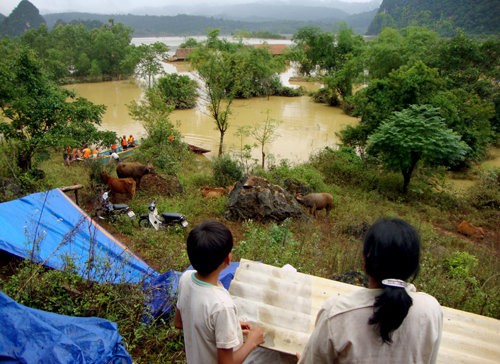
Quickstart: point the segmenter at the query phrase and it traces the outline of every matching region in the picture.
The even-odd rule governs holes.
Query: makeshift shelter
[[[61,270],[69,265],[84,278],[98,282],[117,283],[139,283],[160,275],[150,267],[122,243],[115,238],[92,219],[64,193],[58,189],[53,189],[48,191],[32,194],[19,199],[0,204],[0,249],[22,258],[29,259],[55,269]]]

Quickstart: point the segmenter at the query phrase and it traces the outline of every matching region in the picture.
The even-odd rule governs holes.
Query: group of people
[[[120,141],[121,146],[123,150],[125,150],[129,148],[135,147],[135,140],[133,136],[134,135],[129,135],[128,139],[126,136],[127,135],[123,135]]]
[[[441,338],[443,322],[442,308],[435,298],[425,293],[416,291],[415,286],[407,281],[417,275],[419,269],[420,251],[420,238],[416,229],[405,221],[397,218],[385,218],[377,221],[370,227],[364,239],[363,254],[363,265],[369,283],[368,287],[342,297],[333,297],[325,302],[317,315],[315,327],[303,352],[296,354],[296,360],[300,363],[435,363]],[[231,263],[233,240],[232,232],[220,222],[206,221],[195,227],[189,234],[187,240],[187,253],[193,269],[184,272],[179,281],[179,291],[174,320],[175,326],[183,331],[187,363],[242,363],[264,340],[264,332],[259,326],[239,321],[237,309],[229,293],[218,280],[220,272]]]
[[[76,148],[78,147],[73,148],[70,146],[66,146],[63,156],[65,166],[69,166],[72,161],[79,160],[84,160],[92,158],[97,158],[98,154],[98,148],[92,149],[87,145],[89,144],[84,144],[83,148]]]

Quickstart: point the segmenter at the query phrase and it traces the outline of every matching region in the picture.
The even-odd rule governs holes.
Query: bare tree
[[[281,123],[281,121],[271,118],[270,117],[270,110],[266,110],[266,118],[263,124],[259,126],[252,129],[250,133],[257,141],[260,147],[261,151],[261,166],[263,170],[265,167],[265,156],[266,158],[265,149],[266,145],[267,145],[276,139],[280,135],[275,131]]]

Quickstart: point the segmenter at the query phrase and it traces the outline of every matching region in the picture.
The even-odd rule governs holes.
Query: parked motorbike
[[[95,216],[99,219],[103,220],[107,220],[111,222],[115,222],[118,216],[125,214],[131,219],[135,217],[135,214],[127,204],[113,204],[109,199],[109,193],[105,191],[101,197],[101,206],[98,207],[95,212]]]
[[[144,228],[151,227],[151,226],[157,230],[170,226],[180,225],[184,228],[188,226],[188,223],[184,215],[177,213],[172,212],[159,214],[156,207],[156,202],[154,199],[149,206],[149,213],[141,215],[139,222],[139,226]]]

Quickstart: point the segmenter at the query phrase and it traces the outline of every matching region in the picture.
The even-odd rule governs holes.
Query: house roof
[[[187,59],[194,48],[188,48],[190,47],[186,48],[178,48],[173,56],[169,58],[169,61],[183,61]]]
[[[285,53],[289,46],[288,44],[270,44],[264,43],[262,44],[257,44],[253,46],[256,48],[267,48],[273,56],[281,55]]]

